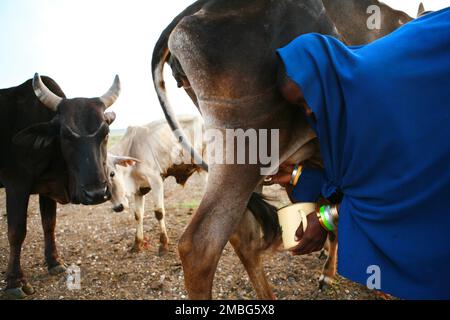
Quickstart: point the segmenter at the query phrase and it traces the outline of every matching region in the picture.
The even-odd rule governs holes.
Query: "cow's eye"
[[[115,172],[111,172],[110,175],[111,178],[114,178],[115,176]]]

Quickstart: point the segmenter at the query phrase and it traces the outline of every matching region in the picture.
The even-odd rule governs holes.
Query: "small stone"
[[[150,284],[150,289],[155,291],[158,290],[162,289],[163,285],[164,284],[158,281],[155,281]]]

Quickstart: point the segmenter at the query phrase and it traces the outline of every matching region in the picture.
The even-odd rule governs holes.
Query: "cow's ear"
[[[52,144],[58,136],[58,126],[53,122],[45,122],[47,123],[42,123],[31,126],[17,133],[13,138],[13,143],[19,146],[30,149],[37,150],[45,148]]]
[[[117,156],[113,158],[113,161],[115,166],[117,165],[125,167],[134,166],[138,163],[142,162],[141,161],[137,159],[129,157],[117,157]]]
[[[105,118],[105,121],[109,124],[107,125],[111,125],[114,122],[116,118],[116,114],[113,112],[108,112],[104,114]]]

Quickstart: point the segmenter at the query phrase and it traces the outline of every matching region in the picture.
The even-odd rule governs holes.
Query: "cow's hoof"
[[[160,245],[159,250],[159,256],[162,257],[168,254],[169,253],[169,249],[168,245]]]
[[[5,299],[12,300],[21,300],[26,298],[27,296],[27,295],[22,288],[9,288],[11,289],[6,289],[4,292]]]
[[[130,250],[130,252],[136,254],[140,253],[146,248],[143,242],[136,242]]]
[[[142,252],[142,248],[138,245],[133,245],[133,247],[128,251],[131,253],[136,254]]]
[[[320,277],[319,282],[319,290],[321,291],[325,291],[332,287],[334,280],[333,278],[326,276],[322,274]]]
[[[56,266],[51,268],[48,270],[50,275],[55,276],[65,273],[67,270],[67,268],[62,264]]]
[[[130,250],[131,253],[140,253],[144,250],[149,249],[150,246],[147,240],[136,240],[133,246]]]
[[[22,287],[23,292],[27,295],[31,295],[35,294],[36,291],[35,290],[27,281]]]

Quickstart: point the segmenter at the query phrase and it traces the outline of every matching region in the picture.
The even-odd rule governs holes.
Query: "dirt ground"
[[[172,179],[168,179],[165,184],[166,188],[165,197],[168,231],[171,243],[169,255],[158,257],[158,245],[159,237],[158,224],[151,212],[147,211],[144,219],[145,233],[150,245],[147,250],[139,254],[130,253],[129,250],[134,240],[135,224],[133,215],[128,212],[118,214],[111,211],[109,203],[94,207],[70,206],[58,206],[57,240],[61,256],[68,265],[77,264],[81,269],[81,290],[71,291],[67,289],[65,276],[50,276],[47,272],[43,256],[43,238],[36,195],[32,198],[29,209],[28,232],[22,255],[22,266],[30,282],[38,292],[27,299],[67,299],[71,300],[138,299],[152,300],[157,299],[188,299],[184,286],[182,269],[176,247],[177,242],[201,200],[203,189],[203,179],[196,174],[188,182],[185,188],[178,186]],[[323,291],[318,291],[318,281],[323,263],[318,254],[301,257],[293,257],[285,252],[268,255],[265,259],[266,271],[278,299],[376,299],[375,295],[365,288],[339,277],[333,287]],[[215,299],[255,299],[256,297],[245,271],[230,245],[227,245],[217,271],[213,293]],[[0,190],[0,286],[4,287],[9,250],[8,248],[4,190]],[[277,197],[282,203],[287,201],[280,187],[272,187],[266,190],[269,195]]]

